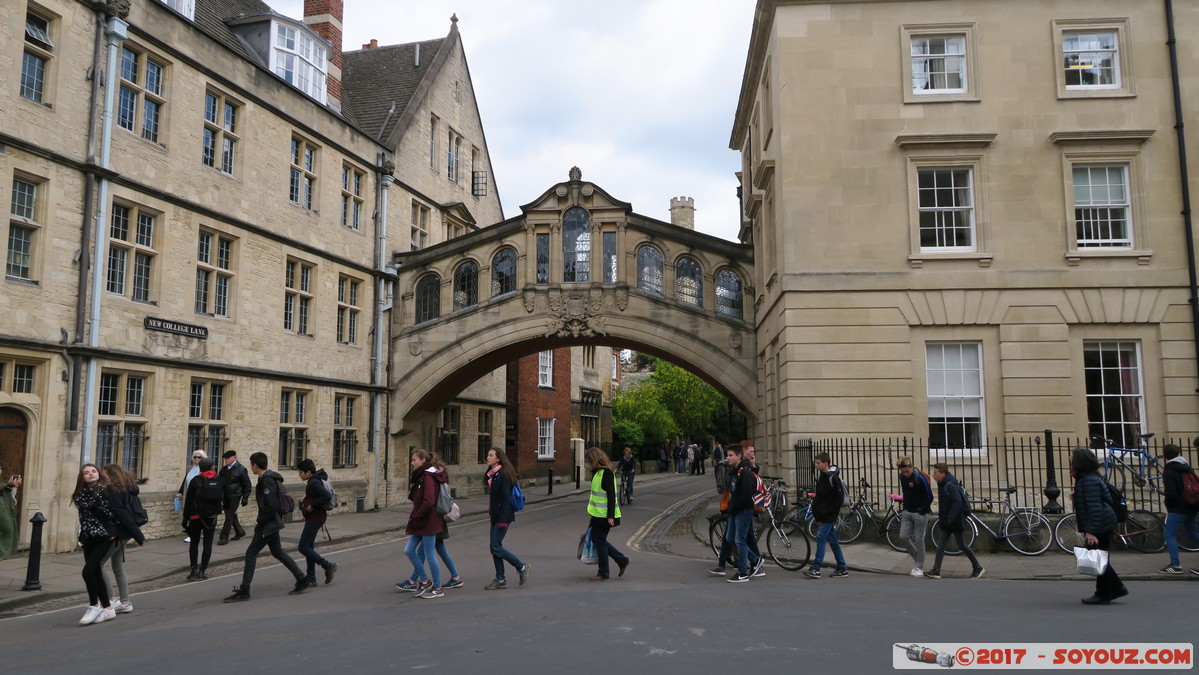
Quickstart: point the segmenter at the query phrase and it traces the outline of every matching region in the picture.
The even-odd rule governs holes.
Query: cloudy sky
[[[752,23],[755,0],[607,0],[600,2],[562,0],[345,0],[343,49],[352,51],[373,38],[386,45],[444,37],[449,32],[451,14],[456,13],[482,116],[495,175],[506,217],[518,215],[520,205],[530,202],[555,183],[566,180],[569,167],[578,165],[585,177],[644,215],[669,221],[669,198],[684,195],[695,198],[697,230],[735,241],[738,228],[736,178],[740,159],[727,147]],[[265,0],[279,13],[302,19],[303,0]]]

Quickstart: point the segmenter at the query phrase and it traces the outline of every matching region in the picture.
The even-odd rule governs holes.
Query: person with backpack
[[[465,582],[458,572],[455,564],[446,547],[444,542],[449,536],[449,520],[441,510],[439,506],[435,506],[435,513],[442,519],[442,530],[436,536],[435,552],[445,566],[450,575],[451,579],[443,584],[443,590],[462,587]],[[420,591],[419,569],[415,568],[408,579],[395,585],[398,590],[405,591]],[[445,483],[439,482],[439,492],[444,487],[448,491],[448,473],[443,462],[435,452],[430,452],[430,460],[435,469],[445,477]],[[416,556],[422,561],[425,557],[423,541],[417,544]]]
[[[283,549],[279,533],[285,528],[284,515],[294,510],[294,503],[287,493],[282,475],[268,469],[268,456],[262,452],[255,452],[250,457],[251,471],[258,477],[255,493],[258,515],[252,539],[246,551],[242,582],[224,602],[246,601],[251,599],[251,586],[254,576],[257,558],[263,548],[268,546],[272,556],[282,564],[295,577],[295,586],[289,594],[301,594],[308,587],[307,578],[295,561]]]
[[[829,576],[836,578],[848,576],[848,570],[836,531],[836,522],[848,493],[840,477],[838,468],[832,465],[830,454],[820,451],[814,457],[814,464],[818,474],[812,506],[813,519],[821,525],[816,537],[817,545],[812,565],[803,574],[810,578],[820,578],[826,544],[831,548],[837,565],[836,570]]]
[[[486,586],[484,590],[502,590],[507,588],[504,562],[510,563],[519,573],[519,586],[526,583],[531,567],[528,563],[523,562],[503,546],[504,539],[515,519],[515,507],[512,500],[512,486],[516,484],[516,476],[502,449],[492,447],[487,452],[486,461],[488,468],[484,476],[484,482],[489,494],[490,537],[489,548],[492,556],[496,574],[495,578]]]
[[[589,578],[590,581],[607,581],[610,577],[609,558],[614,559],[618,566],[618,576],[623,576],[630,563],[630,559],[618,550],[608,539],[610,529],[620,525],[621,512],[616,492],[616,479],[612,464],[606,453],[598,447],[592,447],[585,452],[584,463],[593,473],[587,511],[589,518],[592,542],[596,549],[598,560],[597,574]]]
[[[760,481],[745,448],[739,445],[732,445],[727,448],[726,457],[728,466],[732,468],[728,508],[728,520],[724,540],[733,542],[738,554],[738,571],[726,580],[731,583],[741,583],[749,580],[752,573],[756,575],[763,565],[763,558],[747,543],[755,539],[753,530],[754,512],[753,499]],[[722,570],[726,557],[722,554],[717,567],[708,572],[718,569]]]
[[[144,517],[144,509],[140,508],[139,490],[134,474],[120,465],[109,463],[100,470],[107,484],[106,491],[109,503],[109,507],[114,519],[113,533],[115,537],[114,544],[101,564],[101,574],[105,574],[103,564],[110,562],[119,595],[119,602],[113,602],[110,594],[110,604],[116,613],[129,613],[134,611],[124,565],[127,540],[134,539],[140,547],[145,544],[145,538],[139,527],[147,522],[138,518]],[[113,586],[105,575],[103,587],[109,592]]]
[[[1164,528],[1164,536],[1170,564],[1158,571],[1167,574],[1182,574],[1184,570],[1180,565],[1179,550],[1177,535],[1179,529],[1184,527],[1193,541],[1199,541],[1199,526],[1197,526],[1197,514],[1199,514],[1199,478],[1181,454],[1181,448],[1174,444],[1166,444],[1162,450],[1166,460],[1163,472],[1164,501],[1167,512]],[[1199,575],[1199,568],[1189,568],[1192,574]],[[1188,500],[1190,494],[1195,501]]]
[[[188,533],[190,541],[189,554],[191,569],[186,581],[198,581],[207,579],[206,572],[211,556],[217,518],[222,511],[224,500],[224,486],[218,477],[212,458],[204,458],[198,463],[199,473],[187,486],[183,503],[183,527]],[[197,554],[202,542],[202,556]]]
[[[937,539],[936,555],[933,568],[924,572],[924,578],[941,579],[940,568],[950,536],[954,537],[958,547],[972,563],[970,578],[981,578],[985,570],[970,547],[965,542],[963,532],[968,525],[966,521],[969,511],[965,490],[943,461],[933,464],[933,478],[938,484],[938,498],[939,518],[936,525],[941,531]]]
[[[443,519],[436,511],[435,507],[440,489],[440,484],[446,480],[444,472],[438,473],[427,450],[420,448],[412,452],[409,499],[412,505],[406,529],[409,538],[405,551],[414,568],[414,575],[418,577],[418,586],[415,593],[417,598],[434,599],[444,597],[439,565],[435,556],[436,536],[444,528]],[[428,576],[424,567],[427,562],[429,570]]]
[[[1076,478],[1072,498],[1079,534],[1084,537],[1086,548],[1109,551],[1118,521],[1116,512],[1113,505],[1114,499],[1104,478],[1099,475],[1099,463],[1093,451],[1080,446],[1073,451],[1070,466],[1070,474]],[[1128,595],[1128,591],[1113,567],[1109,558],[1109,565],[1096,579],[1095,593],[1090,597],[1082,599],[1082,604],[1095,605],[1109,605],[1114,599]]]
[[[325,525],[333,498],[332,490],[327,485],[328,478],[326,470],[318,470],[311,459],[303,459],[297,467],[300,478],[306,482],[305,495],[300,501],[299,505],[305,524],[299,541],[298,550],[306,559],[307,566],[305,579],[308,587],[317,586],[315,569],[319,565],[324,571],[324,580],[326,585],[332,582],[337,569],[337,564],[327,560],[316,551],[315,543],[321,527]]]
[[[897,462],[903,500],[902,508],[899,514],[900,524],[900,541],[904,542],[914,562],[910,575],[916,577],[923,576],[926,548],[924,543],[929,514],[931,513],[932,495],[930,479],[925,473],[915,468],[911,456],[902,456]]]
[[[207,457],[206,452],[198,448],[192,451],[192,464],[183,479],[175,497],[176,501],[176,510],[180,510],[184,498],[191,482],[200,473],[199,462]],[[192,540],[190,535],[185,537],[184,543],[190,543]],[[186,533],[186,525],[184,529]]]

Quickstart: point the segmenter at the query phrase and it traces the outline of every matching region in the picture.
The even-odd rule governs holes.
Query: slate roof
[[[432,65],[446,38],[346,52],[342,56],[342,110],[365,132],[381,141],[385,141],[395,129],[422,81]],[[420,64],[415,66],[417,45],[420,49]]]
[[[252,52],[248,51],[226,24],[224,20],[241,15],[266,15],[277,14],[271,7],[259,0],[196,0],[194,23],[198,28],[218,42],[254,63],[259,63],[259,60]]]

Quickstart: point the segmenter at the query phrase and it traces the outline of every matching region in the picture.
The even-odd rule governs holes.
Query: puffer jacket
[[[955,532],[962,531],[966,528],[965,501],[959,482],[952,473],[946,473],[943,479],[938,482],[938,522],[937,527],[947,532]]]
[[[1116,529],[1117,522],[1116,515],[1111,505],[1111,495],[1103,478],[1096,471],[1080,475],[1076,480],[1073,499],[1075,513],[1077,514],[1077,525],[1080,533],[1099,535],[1112,532]]]
[[[1163,485],[1165,506],[1168,513],[1188,515],[1193,515],[1199,512],[1199,504],[1190,504],[1183,499],[1183,476],[1193,470],[1182,456],[1167,461],[1163,470]]]
[[[80,543],[91,543],[115,538],[115,522],[104,486],[98,484],[90,487],[86,487],[76,496],[74,501],[79,513],[80,528],[79,539]]]
[[[412,509],[406,529],[407,534],[420,536],[433,535],[443,531],[443,520],[435,509],[436,502],[441,483],[449,482],[444,469],[435,468],[427,462],[412,472],[410,480],[411,486],[409,496],[412,505]]]

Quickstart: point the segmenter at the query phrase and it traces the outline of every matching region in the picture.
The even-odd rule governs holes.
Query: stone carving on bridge
[[[735,332],[729,334],[729,344],[732,349],[736,350],[740,350],[742,343],[742,334]]]
[[[629,292],[627,287],[621,286],[614,290],[615,304],[618,310],[622,312],[626,310],[628,305]]]
[[[414,341],[410,341],[408,346],[410,353],[414,356],[419,356],[423,350],[423,346],[421,342],[416,340],[412,340]]]
[[[535,289],[526,287],[522,294],[524,307],[527,313],[532,313],[536,308],[537,293]]]

